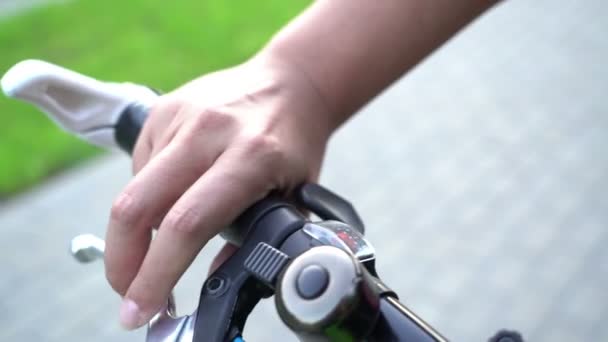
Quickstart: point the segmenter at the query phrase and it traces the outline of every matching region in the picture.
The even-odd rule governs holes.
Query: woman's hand
[[[106,272],[111,285],[124,297],[120,319],[125,327],[134,328],[144,324],[158,311],[177,281],[206,242],[250,205],[274,189],[288,191],[303,181],[314,181],[318,175],[326,141],[333,130],[377,94],[495,2],[478,0],[456,1],[421,1],[387,0],[378,2],[335,0],[316,2],[277,34],[256,58],[242,65],[197,79],[163,98],[155,107],[145,125],[134,150],[134,177],[113,205],[106,241]],[[231,250],[226,247],[217,260],[221,261]],[[159,229],[155,239],[151,240],[152,226]]]
[[[161,308],[173,287],[204,245],[249,206],[275,189],[288,192],[303,181],[315,181],[318,175],[327,140],[334,127],[327,107],[310,81],[293,66],[261,56],[239,66],[201,77],[162,97],[154,107],[142,130],[133,153],[134,177],[114,202],[107,233],[105,260],[107,278],[114,289],[124,297],[120,313],[121,324],[129,330],[143,325]],[[152,241],[152,228],[157,226],[158,232]]]

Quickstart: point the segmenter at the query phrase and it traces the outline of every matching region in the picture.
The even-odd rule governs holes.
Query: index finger
[[[268,176],[265,168],[254,161],[248,168],[242,168],[242,156],[227,150],[216,162],[172,207],[161,224],[157,236],[153,241],[138,273],[128,290],[121,307],[121,324],[128,329],[133,329],[146,323],[162,306],[168,297],[172,289],[201,249],[221,228],[226,226],[252,203],[266,195],[270,189],[266,182],[260,181]]]

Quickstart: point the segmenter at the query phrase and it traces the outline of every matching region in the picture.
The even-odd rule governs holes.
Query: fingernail
[[[128,330],[132,330],[140,327],[143,323],[142,321],[143,315],[138,305],[133,301],[125,297],[122,302],[120,310],[120,322],[123,327]]]

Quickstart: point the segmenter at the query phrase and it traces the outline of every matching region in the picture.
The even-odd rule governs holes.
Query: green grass
[[[101,1],[80,0],[49,5],[0,21],[0,74],[19,61],[31,58],[46,60],[103,80],[138,82],[165,90],[170,90],[189,80],[207,72],[241,62],[258,50],[279,28],[306,6],[309,1],[299,0],[183,0],[179,1],[151,0],[107,0]],[[51,174],[101,152],[62,131],[32,106],[0,96],[0,200],[39,182]]]

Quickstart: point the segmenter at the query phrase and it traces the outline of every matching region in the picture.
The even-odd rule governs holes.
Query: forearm
[[[332,112],[331,125],[335,128],[366,103],[494,3],[489,0],[319,0],[276,35],[262,52],[293,65],[307,76]]]

